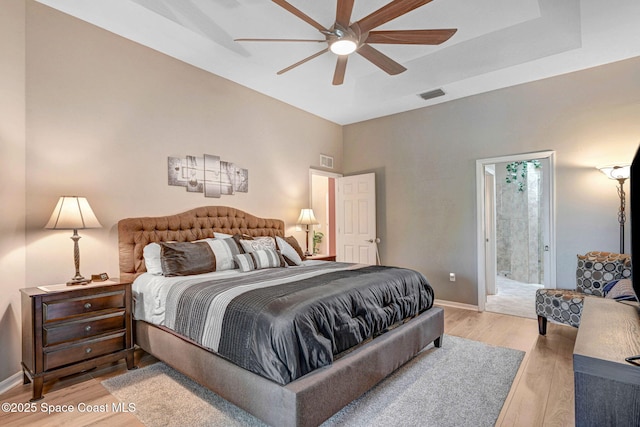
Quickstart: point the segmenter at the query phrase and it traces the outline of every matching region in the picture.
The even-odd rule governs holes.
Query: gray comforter
[[[248,275],[232,280],[218,280],[173,287],[167,297],[166,326],[216,352],[239,366],[283,385],[317,368],[331,364],[336,355],[384,332],[389,328],[430,308],[433,303],[433,291],[424,276],[416,271],[399,268],[375,266],[356,268],[352,265],[340,263],[324,263],[318,265],[281,269],[266,270],[258,275]]]

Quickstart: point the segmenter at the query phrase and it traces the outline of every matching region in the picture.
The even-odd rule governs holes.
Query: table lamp
[[[311,254],[308,249],[309,247],[309,241],[308,237],[309,237],[310,226],[319,224],[314,214],[312,209],[301,209],[300,215],[297,221],[297,225],[306,225],[306,247],[305,256],[310,256]]]
[[[80,262],[78,241],[81,237],[77,234],[79,229],[100,228],[102,227],[92,210],[86,198],[74,196],[61,196],[48,222],[44,229],[73,230],[73,234],[71,238],[74,242],[74,251],[75,275],[71,280],[67,282],[67,286],[78,285],[83,285],[92,281],[84,278],[79,271]]]

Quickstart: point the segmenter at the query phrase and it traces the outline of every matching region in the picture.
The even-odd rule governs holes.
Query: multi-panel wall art
[[[184,158],[174,157],[168,157],[168,185],[186,187],[186,192],[203,193],[205,197],[219,198],[223,195],[232,195],[236,192],[248,193],[248,170],[238,167],[233,163],[221,160],[219,156],[205,154],[201,157],[195,156],[188,156]]]

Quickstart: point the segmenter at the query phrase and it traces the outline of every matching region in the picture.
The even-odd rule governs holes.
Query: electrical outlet
[[[456,278],[455,273],[450,273],[449,276],[449,280],[453,282],[457,281],[456,280]]]

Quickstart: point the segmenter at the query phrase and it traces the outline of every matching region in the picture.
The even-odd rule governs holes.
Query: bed
[[[440,348],[444,327],[443,309],[432,307],[391,325],[381,325],[381,331],[363,342],[338,354],[333,361],[322,366],[302,369],[295,375],[271,378],[263,372],[259,373],[251,366],[244,366],[225,353],[212,351],[212,344],[199,341],[183,330],[179,333],[167,327],[164,321],[135,319],[135,342],[141,348],[224,398],[270,425],[279,426],[317,426],[409,360],[431,342]],[[231,235],[285,237],[284,221],[260,218],[234,208],[217,206],[197,208],[177,215],[123,219],[118,224],[121,280],[143,282],[149,275],[143,254],[145,246],[152,242],[192,242],[215,238],[217,232]],[[334,288],[359,281],[359,277],[375,278],[377,274],[390,274],[387,268],[368,267],[316,261],[293,268],[282,268],[282,274],[294,275],[306,270],[310,276],[299,282],[312,289],[319,274],[331,278]],[[253,280],[251,286],[269,281],[260,279]],[[175,318],[180,319],[182,315],[174,313]],[[258,277],[261,272],[250,272]]]

